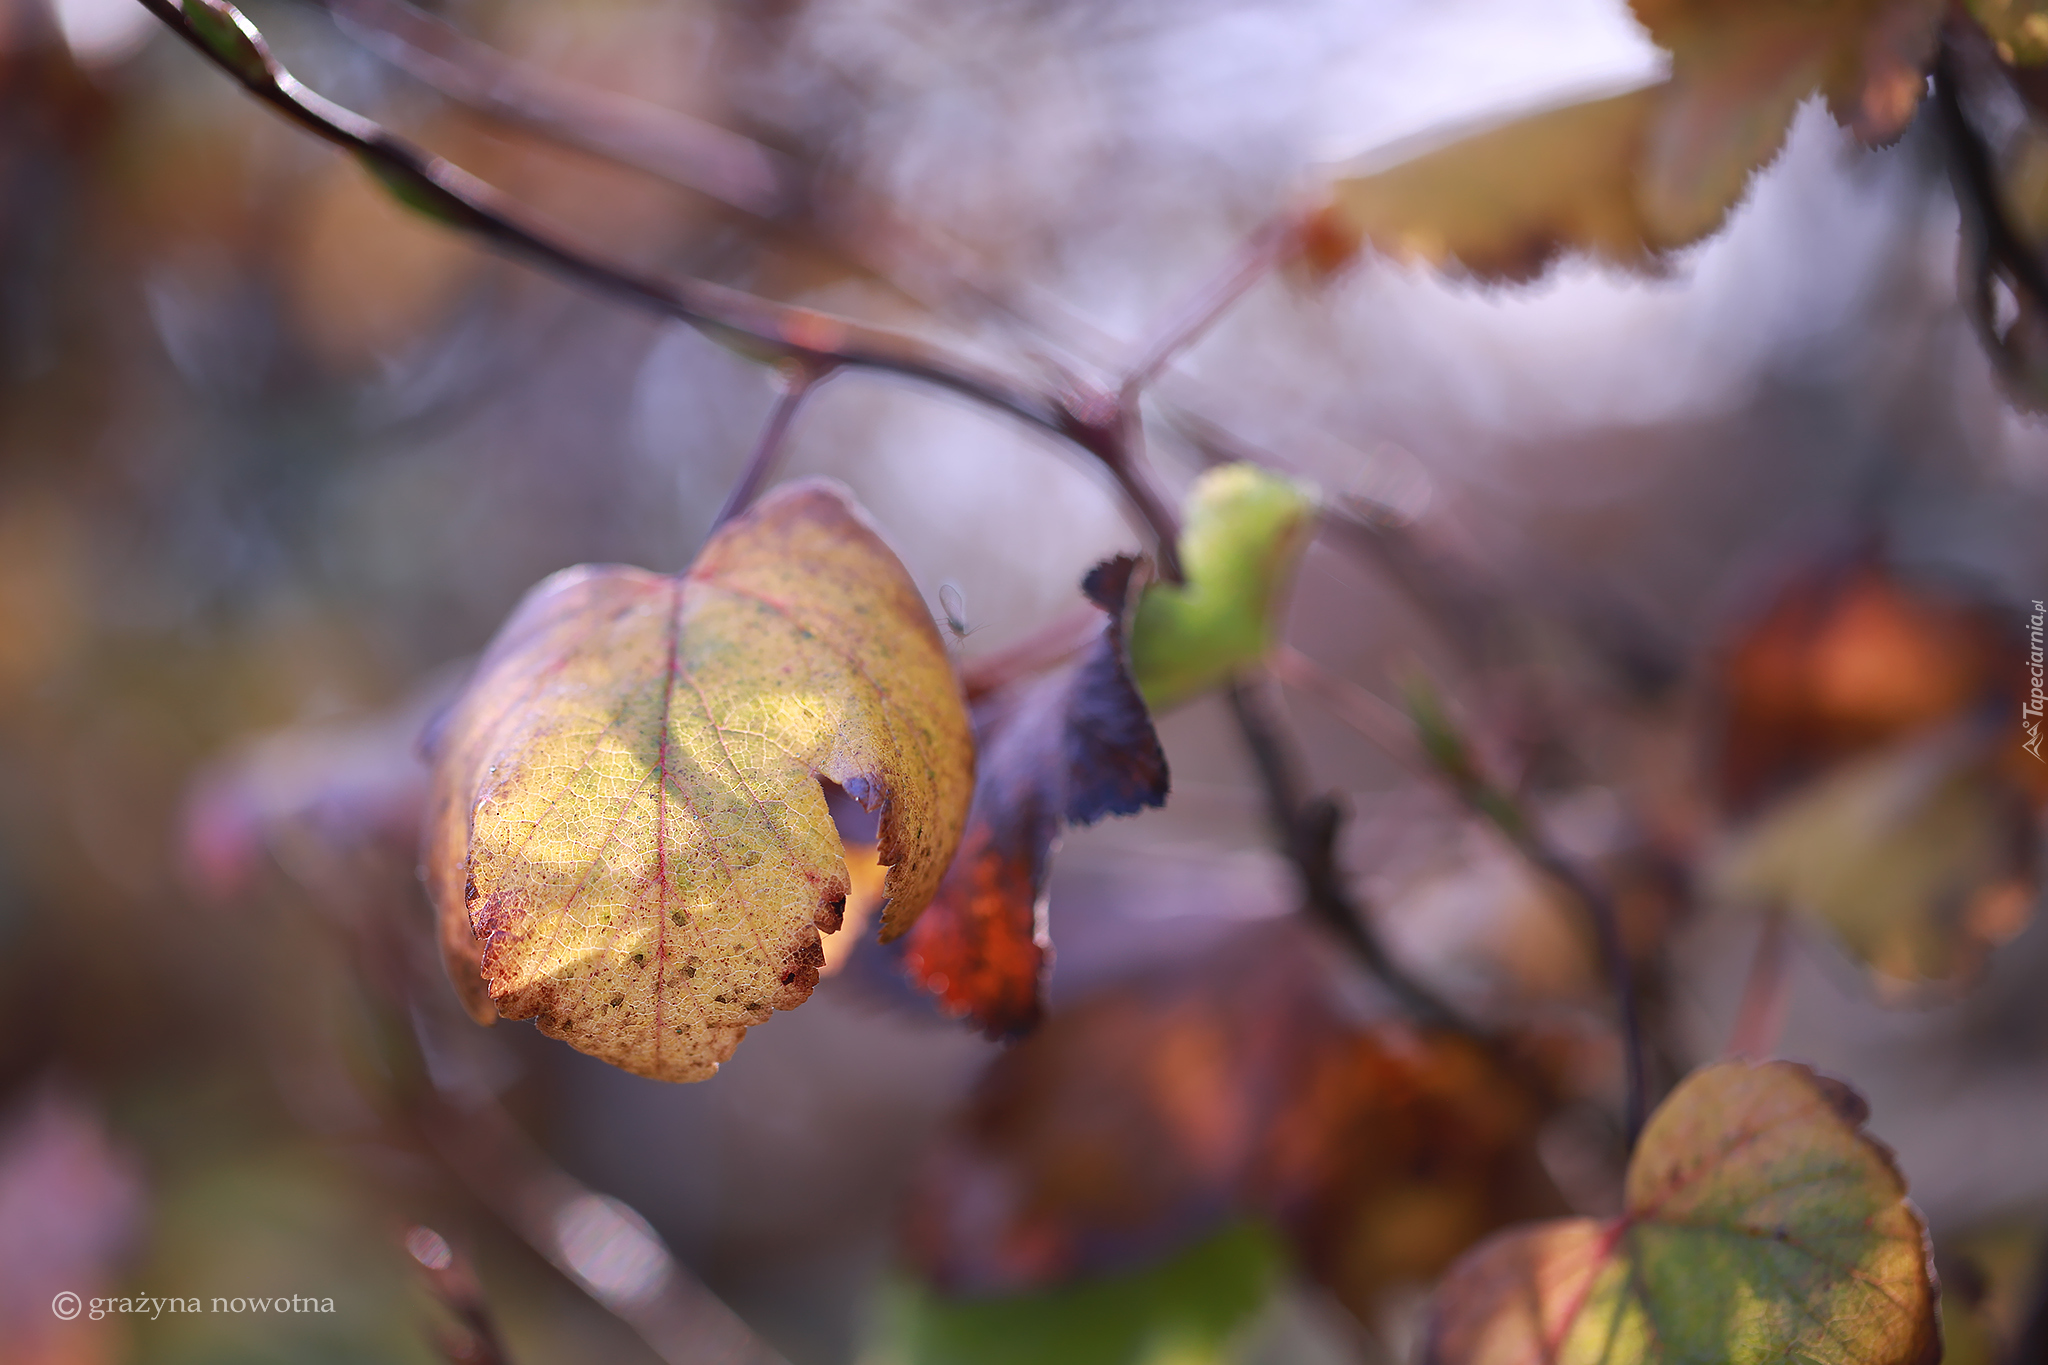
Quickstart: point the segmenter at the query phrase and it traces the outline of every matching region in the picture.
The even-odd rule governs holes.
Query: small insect
[[[964,595],[957,585],[948,582],[941,585],[938,593],[939,603],[948,629],[957,640],[963,641],[979,627],[968,625],[965,620],[965,604]]]

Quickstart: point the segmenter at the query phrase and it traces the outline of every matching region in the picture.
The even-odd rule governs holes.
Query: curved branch
[[[511,199],[457,166],[419,149],[370,119],[314,93],[276,61],[256,27],[232,5],[214,0],[140,0],[141,4],[255,96],[306,130],[353,153],[404,202],[430,216],[602,293],[684,321],[761,359],[789,359],[813,368],[851,367],[894,374],[965,396],[1058,437],[1096,457],[1157,543],[1163,569],[1172,566],[1178,522],[1130,451],[1123,410],[1115,396],[1084,387],[1072,392],[1046,392],[948,356],[914,337],[813,310],[778,303],[701,279],[663,277],[600,260],[572,246]]]

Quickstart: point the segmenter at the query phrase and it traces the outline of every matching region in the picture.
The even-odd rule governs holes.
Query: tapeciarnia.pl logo
[[[2030,646],[2029,667],[2031,681],[2029,698],[2023,703],[2022,714],[2023,726],[2028,737],[2023,748],[2039,761],[2044,761],[2042,751],[2042,716],[2048,705],[2048,690],[2044,690],[2044,676],[2048,676],[2048,665],[2044,665],[2044,620],[2048,620],[2048,605],[2035,599],[2029,629]]]

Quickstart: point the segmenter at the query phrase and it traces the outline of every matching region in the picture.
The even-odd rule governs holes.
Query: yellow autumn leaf
[[[534,1017],[542,1030],[634,1073],[674,1081],[709,1077],[751,1026],[808,998],[823,961],[818,932],[838,929],[850,881],[820,781],[831,780],[879,816],[879,858],[888,868],[882,937],[900,935],[930,900],[958,843],[973,784],[971,726],[948,654],[910,577],[842,487],[823,480],[785,486],[714,535],[688,573],[676,578],[615,565],[571,568],[539,584],[506,622],[437,738],[425,861],[452,976],[478,1019]]]
[[[1620,267],[1643,269],[1719,230],[1758,170],[1778,155],[1799,103],[1823,93],[1835,118],[1869,144],[1890,142],[1901,133],[1922,99],[1942,7],[1937,0],[1820,0],[1795,6],[1776,0],[1633,0],[1636,17],[1672,58],[1669,79],[1627,93],[1560,104],[1474,129],[1452,139],[1376,157],[1340,173],[1304,230],[1305,255],[1322,272],[1336,271],[1367,246],[1384,256],[1493,281],[1533,279],[1559,255],[1577,252]]]
[[[1533,279],[1563,250],[1583,251],[1613,263],[1639,267],[1684,242],[1659,239],[1643,215],[1635,189],[1635,168],[1662,86],[1605,98],[1566,104],[1473,132],[1441,145],[1362,166],[1335,181],[1328,205],[1312,220],[1306,250],[1319,269],[1335,270],[1366,245],[1391,259],[1443,269],[1455,266],[1480,279]]]

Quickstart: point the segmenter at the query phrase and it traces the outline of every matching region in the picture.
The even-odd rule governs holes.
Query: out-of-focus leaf
[[[455,976],[476,1012],[479,972],[493,1008],[638,1074],[688,1081],[712,1075],[750,1026],[808,999],[822,961],[818,931],[838,928],[850,878],[820,781],[831,780],[879,818],[880,861],[890,866],[882,936],[899,936],[931,899],[959,840],[972,790],[973,752],[967,712],[946,650],[908,574],[842,488],[822,480],[785,486],[715,535],[679,579],[616,566],[567,569],[536,588],[503,627],[438,739],[425,864]]]
[[[2037,1217],[2029,1215],[1975,1227],[1960,1235],[1944,1235],[1937,1248],[1936,1260],[1940,1278],[1944,1365],[2008,1365],[2039,1359],[2040,1329],[2048,1324],[2037,1320],[2043,1256],[2048,1244]]]
[[[1688,1077],[1652,1115],[1629,1167],[1623,1214],[1611,1220],[1567,1219],[1504,1233],[1465,1257],[1437,1289],[1423,1359],[1433,1365],[1635,1365],[1648,1362],[1823,1360],[1858,1365],[1932,1365],[1942,1354],[1927,1234],[1889,1152],[1861,1131],[1868,1109],[1850,1088],[1791,1063],[1711,1066]]]
[[[1860,557],[1798,569],[1773,588],[1762,610],[1735,633],[1714,669],[1719,727],[1714,760],[1721,802],[1737,815],[1753,811],[1770,798],[1842,761],[1982,709],[1989,713],[2018,715],[2023,668],[2012,629],[1989,605],[1952,591],[1907,581],[1872,559]],[[2016,720],[2011,731],[2016,751],[2020,729]]]
[[[2048,4],[2040,0],[1967,0],[1968,10],[1995,43],[2001,58],[2008,63],[2019,65],[2038,65],[2048,61]]]
[[[0,1358],[12,1365],[79,1365],[115,1359],[123,1325],[117,1321],[80,1315],[67,1320],[53,1313],[53,1300],[64,1291],[89,1301],[106,1293],[114,1280],[117,1262],[138,1234],[144,1192],[134,1160],[115,1146],[92,1111],[56,1092],[44,1092],[17,1115],[0,1136]]]
[[[1981,737],[1966,731],[1940,731],[1849,764],[1795,793],[1770,810],[1725,855],[1717,876],[1724,894],[1795,908],[1829,925],[1849,949],[1883,977],[1902,982],[1945,981],[1972,975],[1990,950],[2019,933],[2031,917],[2035,896],[2034,818],[2024,798],[1995,770]]]
[[[1825,93],[1836,120],[1870,144],[1888,143],[1902,131],[1922,99],[1943,5],[1939,0],[1826,0],[1789,6],[1776,0],[1633,0],[1633,10],[1655,40],[1673,53],[1674,84],[1704,98],[1691,112],[1738,137],[1743,126],[1773,122],[1817,87]]]
[[[1582,251],[1610,263],[1640,267],[1687,241],[1666,238],[1645,218],[1636,193],[1636,167],[1661,95],[1661,87],[1553,108],[1477,132],[1388,166],[1364,166],[1334,182],[1330,202],[1315,218],[1306,236],[1309,258],[1320,270],[1335,271],[1366,246],[1393,260],[1464,272],[1484,280],[1532,279],[1563,251]]]
[[[886,1307],[887,1340],[876,1354],[889,1365],[1206,1365],[1226,1360],[1229,1341],[1261,1307],[1280,1275],[1283,1257],[1271,1234],[1253,1225],[1229,1227],[1158,1265],[1143,1270],[1038,1293],[996,1298],[950,1299],[915,1283],[896,1286]]]
[[[416,885],[420,826],[427,799],[428,771],[417,750],[422,724],[449,701],[452,680],[440,674],[391,709],[356,721],[295,726],[250,742],[209,767],[194,780],[183,811],[183,853],[188,872],[206,898],[225,903],[246,894],[271,860],[328,908],[346,915],[368,898],[402,895]]]
[[[1109,814],[1125,815],[1164,804],[1169,784],[1166,759],[1131,673],[1124,637],[1126,618],[1147,577],[1136,560],[1121,556],[1090,571],[1082,590],[1108,616],[1096,640],[1074,662],[989,693],[974,704],[978,758],[975,795],[962,845],[932,904],[903,939],[905,968],[914,980],[956,1014],[966,1015],[992,1036],[1016,1035],[1034,1026],[1041,1015],[1043,976],[1049,948],[1044,928],[1044,895],[1053,847],[1064,824],[1087,825]]]
[[[1064,1009],[989,1067],[964,1113],[921,1165],[906,1219],[906,1248],[917,1272],[946,1293],[1020,1293],[1153,1263],[1238,1217],[1261,1217],[1289,1234],[1308,1266],[1357,1307],[1390,1280],[1430,1278],[1477,1237],[1544,1204],[1547,1189],[1527,1158],[1538,1108],[1523,1086],[1465,1040],[1348,1015],[1320,945],[1291,924],[1236,936],[1174,974],[1122,983]]]
[[[1776,0],[1636,0],[1637,15],[1673,57],[1670,79],[1633,92],[1556,106],[1483,129],[1389,165],[1383,156],[1335,179],[1327,205],[1311,219],[1304,238],[1306,256],[1321,271],[1334,271],[1368,246],[1386,257],[1490,280],[1530,280],[1561,254],[1577,252],[1623,267],[1642,269],[1716,231],[1755,173],[1778,153],[1798,103],[1823,90],[1837,119],[1870,143],[1888,142],[1901,132],[1920,101],[1942,6],[1934,0],[1835,0],[1792,6]]]
[[[1189,494],[1179,548],[1185,584],[1153,583],[1144,591],[1130,629],[1131,665],[1148,708],[1156,714],[1228,681],[1235,673],[1262,660],[1273,643],[1281,598],[1311,532],[1316,499],[1309,487],[1251,464],[1239,463],[1206,472]]]

